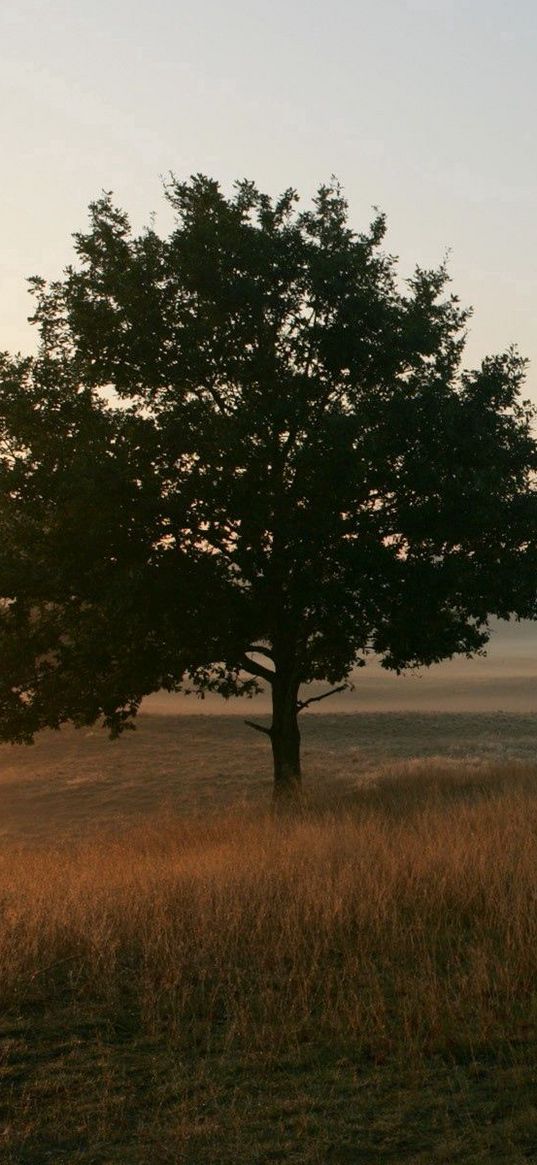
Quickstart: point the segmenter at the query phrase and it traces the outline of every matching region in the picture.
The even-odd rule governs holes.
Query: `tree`
[[[537,462],[530,406],[519,398],[526,365],[514,350],[487,359],[473,373],[460,370],[468,314],[449,291],[447,269],[417,270],[405,284],[398,283],[396,260],[382,250],[386,222],[380,213],[362,235],[350,229],[346,202],[337,183],[320,187],[311,209],[301,210],[292,189],[274,201],[243,180],[227,198],[216,182],[198,175],[185,183],[172,179],[165,192],[176,219],[167,239],[151,228],[136,236],[108,193],[91,205],[89,230],[75,236],[76,262],[53,284],[32,280],[41,348],[36,359],[2,357],[1,400],[0,733],[5,740],[30,740],[41,727],[103,720],[116,733],[129,724],[145,694],[160,688],[239,695],[270,686],[273,711],[270,735],[277,801],[296,797],[300,784],[299,712],[313,700],[300,694],[301,685],[322,679],[338,691],[372,651],[395,671],[479,651],[489,638],[488,616],[534,616],[536,507],[532,478]]]

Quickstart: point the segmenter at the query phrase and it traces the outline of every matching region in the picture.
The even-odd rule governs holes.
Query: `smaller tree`
[[[103,720],[116,733],[130,722],[145,694],[160,688],[249,696],[262,683],[272,690],[272,726],[253,725],[271,737],[277,801],[296,797],[300,784],[299,714],[315,697],[301,696],[301,685],[324,679],[338,691],[372,651],[397,671],[480,650],[488,639],[488,616],[535,615],[536,508],[532,477],[537,462],[530,406],[520,398],[525,365],[515,351],[486,359],[474,373],[460,370],[468,314],[447,291],[447,270],[417,271],[401,289],[395,260],[381,250],[386,225],[380,214],[364,234],[353,232],[339,186],[321,186],[310,210],[301,210],[291,189],[275,201],[243,181],[228,199],[216,183],[200,175],[185,183],[173,180],[166,191],[177,219],[168,239],[150,229],[136,237],[108,194],[91,206],[89,231],[74,237],[78,262],[51,286],[33,280],[41,348],[36,360],[4,357],[1,363],[0,733],[5,740],[30,740],[41,727]]]

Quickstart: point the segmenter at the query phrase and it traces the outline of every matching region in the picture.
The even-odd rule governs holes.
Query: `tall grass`
[[[73,1017],[93,1015],[118,1030],[164,1033],[178,1048],[225,1053],[270,1047],[277,1051],[321,1043],[353,1049],[380,1064],[388,1057],[412,1057],[524,1041],[532,1034],[537,1016],[537,773],[526,766],[432,766],[400,765],[340,807],[313,806],[302,819],[282,825],[266,817],[224,815],[206,820],[157,818],[120,836],[86,840],[75,847],[6,848],[0,856],[1,933],[0,980],[4,1006],[14,1009],[67,1009]]]

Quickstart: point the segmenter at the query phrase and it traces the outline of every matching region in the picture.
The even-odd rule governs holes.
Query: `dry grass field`
[[[6,810],[0,859],[2,1027],[0,1160],[8,1165],[74,1162],[89,1165],[254,1165],[260,1163],[379,1165],[449,1163],[518,1165],[537,1160],[537,767],[530,757],[536,737],[528,716],[486,721],[478,717],[311,717],[306,724],[306,764],[311,792],[303,819],[278,825],[266,813],[270,776],[264,741],[249,738],[235,719],[178,724],[170,718],[146,717],[139,733],[108,747],[98,735],[44,737],[33,750],[1,749]]]
[[[266,809],[271,793],[271,760],[267,740],[244,725],[241,717],[251,715],[250,705],[237,702],[232,706],[243,715],[139,715],[137,730],[111,742],[100,728],[41,733],[33,747],[0,746],[0,840],[19,840],[31,843],[45,843],[98,831],[112,832],[155,813],[207,815],[245,807]],[[365,781],[375,780],[400,761],[441,759],[456,767],[462,763],[528,761],[537,760],[537,709],[534,714],[377,712],[360,715],[305,713],[301,719],[306,790],[340,803]],[[204,708],[195,701],[189,707]]]

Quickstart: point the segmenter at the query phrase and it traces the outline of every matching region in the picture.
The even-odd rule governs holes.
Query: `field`
[[[304,818],[281,825],[266,814],[271,781],[266,744],[234,717],[141,717],[139,732],[110,744],[98,733],[44,735],[33,749],[2,748],[3,843],[0,850],[2,1027],[0,1160],[8,1165],[72,1162],[105,1165],[252,1165],[267,1162],[363,1165],[537,1163],[537,731],[532,716],[370,714],[366,716],[308,716],[303,723],[308,795]]]

